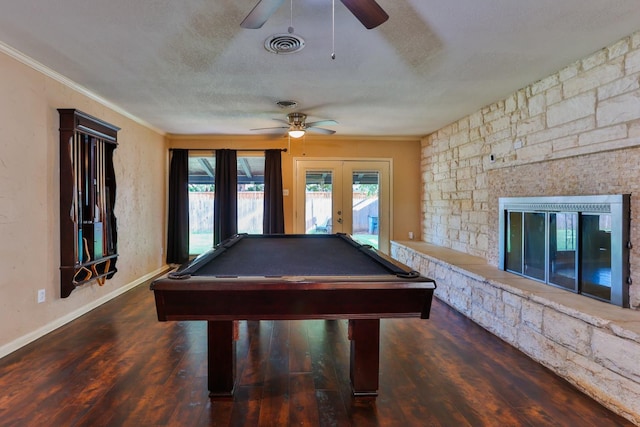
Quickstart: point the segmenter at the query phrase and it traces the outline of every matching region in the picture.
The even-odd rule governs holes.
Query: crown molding
[[[168,133],[166,136],[168,141],[219,141],[224,142],[232,140],[235,141],[287,141],[286,136],[278,137],[274,138],[273,135],[250,135],[228,134],[174,134]],[[307,140],[322,141],[387,141],[410,142],[419,142],[424,138],[420,136],[383,136],[361,135],[343,135],[338,134],[329,136],[321,135],[305,135],[303,138]],[[295,139],[295,141],[300,141],[303,139]]]

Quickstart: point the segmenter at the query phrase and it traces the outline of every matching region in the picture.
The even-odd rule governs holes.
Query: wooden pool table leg
[[[233,321],[207,321],[208,341],[208,382],[209,396],[213,398],[228,398],[233,396],[235,381],[235,352],[234,325]]]
[[[355,319],[349,321],[349,337],[351,341],[350,360],[350,376],[352,389],[354,397],[373,397],[377,396],[379,376],[379,343],[380,323],[380,319]]]

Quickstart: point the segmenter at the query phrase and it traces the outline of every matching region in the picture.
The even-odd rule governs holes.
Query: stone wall
[[[422,140],[422,233],[424,241],[481,257],[495,267],[498,263],[498,223],[497,210],[499,197],[637,193],[640,188],[640,86],[640,31],[514,93],[508,97],[455,122]],[[640,198],[632,196],[631,240],[634,245],[631,254],[631,275],[634,283],[629,290],[632,308],[640,308],[640,248],[638,224],[633,213],[640,211]]]
[[[489,265],[482,259],[424,243],[412,242],[392,242],[391,251],[393,257],[436,281],[436,296],[483,327],[572,383],[579,389],[615,412],[640,425],[640,322],[637,312],[597,301],[507,273]]]

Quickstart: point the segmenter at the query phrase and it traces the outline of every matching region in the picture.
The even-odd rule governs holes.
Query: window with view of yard
[[[189,157],[189,252],[193,255],[199,254],[213,247],[213,230],[215,183],[215,152],[191,151]],[[262,234],[263,230],[264,170],[264,153],[238,153],[237,160],[238,182],[238,233]]]

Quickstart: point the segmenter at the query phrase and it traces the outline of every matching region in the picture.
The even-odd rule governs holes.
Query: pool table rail
[[[413,284],[406,286],[380,286],[376,283],[374,288],[352,283],[349,288],[339,288],[340,282],[330,285],[308,284],[309,286],[293,289],[278,285],[257,285],[252,289],[248,289],[241,285],[222,285],[221,289],[198,291],[196,286],[181,290],[154,289],[158,317],[159,321],[178,320],[266,320],[398,318],[419,317],[425,319],[429,317],[434,287],[420,287]]]

